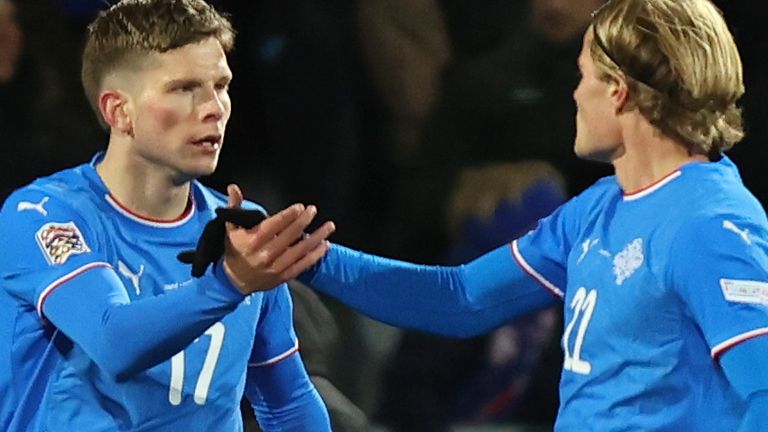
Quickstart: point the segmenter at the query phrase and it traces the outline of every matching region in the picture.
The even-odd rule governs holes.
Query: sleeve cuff
[[[223,263],[219,260],[212,268],[205,277],[211,277],[213,283],[208,286],[216,288],[208,289],[209,294],[227,301],[240,302],[247,296],[240,291],[232,282],[224,269]]]

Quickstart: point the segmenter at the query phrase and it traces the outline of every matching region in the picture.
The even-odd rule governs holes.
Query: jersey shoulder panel
[[[97,210],[94,198],[95,193],[75,168],[40,179],[14,192],[6,201],[0,214],[0,249],[5,257],[0,263],[0,282],[5,290],[36,304],[45,287],[73,272],[90,264],[104,261],[99,251],[104,240],[101,225],[101,213]]]

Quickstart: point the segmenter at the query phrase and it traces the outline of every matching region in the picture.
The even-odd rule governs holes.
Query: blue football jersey
[[[214,209],[226,205],[226,197],[193,181],[189,208],[174,221],[147,220],[132,213],[113,198],[94,169],[99,157],[90,163],[43,178],[16,192],[7,200],[0,215],[0,249],[4,254],[0,263],[0,430],[6,431],[158,431],[242,431],[239,407],[245,388],[248,368],[268,366],[297,352],[298,344],[292,323],[292,307],[287,286],[237,299],[231,310],[176,354],[162,356],[155,365],[118,378],[99,367],[86,350],[52,325],[45,315],[45,299],[53,299],[58,288],[75,289],[97,271],[108,271],[121,282],[123,292],[113,294],[131,305],[181,290],[206,290],[205,279],[192,279],[189,265],[180,263],[175,256],[182,250],[193,249],[205,224],[214,217]],[[160,334],[131,335],[130,328],[126,338],[161,338]],[[88,309],[89,299],[86,295],[81,300],[83,310]],[[118,347],[127,340],[113,340],[108,342]],[[181,325],[165,321],[166,326]]]
[[[560,393],[561,404],[555,429],[559,431],[735,431],[746,406],[732,389],[717,362],[718,356],[730,347],[752,337],[768,334],[768,243],[768,223],[762,207],[744,186],[733,163],[725,156],[716,163],[689,163],[642,191],[624,195],[614,177],[605,178],[540,222],[537,228],[512,244],[513,255],[522,268],[564,301],[563,364]]]

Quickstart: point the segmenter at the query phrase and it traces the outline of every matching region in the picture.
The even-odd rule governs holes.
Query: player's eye
[[[182,93],[191,92],[198,88],[199,86],[198,84],[190,82],[186,82],[188,83],[181,83],[174,85],[171,87],[171,91],[175,93]]]

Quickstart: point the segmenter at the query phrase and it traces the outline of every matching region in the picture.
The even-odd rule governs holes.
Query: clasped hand
[[[333,222],[326,222],[312,233],[306,235],[305,230],[316,216],[317,210],[313,205],[294,204],[269,218],[257,211],[234,211],[241,208],[244,196],[237,185],[229,185],[228,190],[228,208],[217,212],[217,219],[208,224],[195,250],[179,253],[179,260],[193,265],[192,274],[198,278],[204,273],[209,263],[222,256],[223,269],[234,285],[244,294],[271,289],[282,283],[294,278],[314,264],[325,255],[329,246],[327,238],[335,229]],[[222,231],[222,221],[228,221]]]

